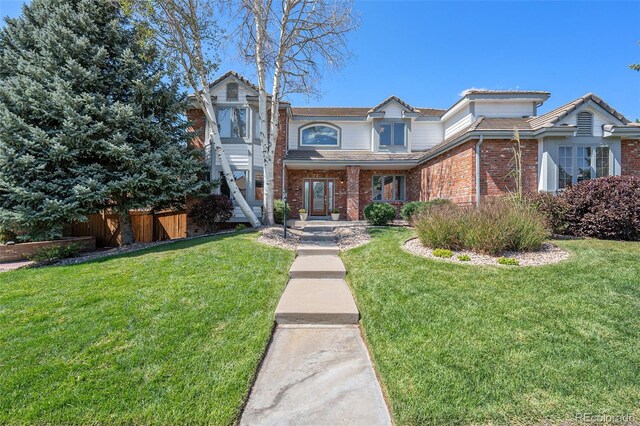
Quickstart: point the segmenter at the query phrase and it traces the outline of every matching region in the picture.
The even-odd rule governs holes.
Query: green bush
[[[0,244],[3,244],[9,241],[13,241],[15,242],[17,238],[17,234],[11,230],[9,229],[1,228],[0,226]]]
[[[274,219],[277,224],[283,224],[284,214],[284,204],[283,200],[274,200]],[[286,215],[287,213],[287,218],[291,218],[291,209],[289,204],[287,204],[287,208]]]
[[[435,257],[446,258],[450,258],[454,255],[452,251],[448,249],[437,248],[432,251],[432,253]]]
[[[244,230],[248,227],[244,224],[239,224],[235,226],[235,231],[237,231],[239,232]]]
[[[468,255],[458,255],[457,258],[460,261],[470,261],[471,259],[472,258]]]
[[[540,248],[542,244],[550,235],[544,216],[529,205],[524,205],[511,202],[507,200],[495,200],[483,204],[478,208],[472,207],[456,208],[452,206],[434,209],[427,215],[420,216],[416,222],[416,232],[423,246],[445,248],[452,250],[471,250],[479,253],[496,255],[508,250],[521,251],[528,251]]]
[[[44,247],[33,252],[33,253],[27,258],[39,264],[49,264],[64,259],[74,257],[79,253],[79,246],[76,244],[68,244],[70,245],[60,246]]]
[[[569,206],[565,198],[563,193],[556,195],[549,192],[536,192],[534,193],[529,193],[524,195],[524,200],[537,210],[544,216],[551,231],[555,234],[566,234],[568,227],[568,223],[566,217]]]
[[[450,205],[452,204],[450,200],[437,198],[429,201],[414,201],[406,203],[402,208],[400,212],[400,215],[403,219],[408,221],[420,214],[426,211],[430,208],[435,206]]]
[[[504,257],[500,257],[498,260],[498,263],[502,265],[517,266],[519,266],[519,262],[517,259],[513,258]]]
[[[378,226],[385,226],[396,217],[396,210],[391,204],[385,203],[371,203],[365,207],[364,212],[365,219],[373,225]]]

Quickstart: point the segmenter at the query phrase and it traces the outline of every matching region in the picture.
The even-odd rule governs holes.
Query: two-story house
[[[597,96],[588,94],[539,116],[537,110],[551,95],[543,91],[519,91],[469,90],[447,110],[410,105],[394,95],[372,107],[296,107],[283,103],[275,162],[276,197],[281,197],[283,187],[294,212],[304,207],[312,218],[326,218],[334,208],[339,209],[343,219],[353,220],[362,219],[364,207],[371,202],[388,202],[398,207],[408,201],[447,198],[459,204],[475,203],[483,198],[505,194],[514,188],[513,167],[514,129],[518,130],[522,141],[523,183],[525,191],[559,191],[582,180],[611,175],[631,174],[640,175],[640,127],[632,123]],[[263,183],[262,158],[257,129],[257,87],[237,73],[228,72],[211,84],[225,153],[247,200],[260,216]],[[208,148],[202,111],[191,109],[187,114],[200,131],[198,143]],[[209,158],[212,179],[219,178],[220,171],[214,158]],[[235,221],[243,220],[242,213],[236,208]],[[229,192],[224,183],[220,190]]]

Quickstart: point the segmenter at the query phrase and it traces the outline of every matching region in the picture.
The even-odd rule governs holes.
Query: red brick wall
[[[406,177],[406,182],[407,200],[411,201],[416,199],[411,196],[415,191],[414,187],[416,186],[413,180],[412,170],[361,170],[360,175],[359,206],[359,219],[364,219],[364,208],[372,202],[373,176],[376,175],[400,175]],[[390,202],[397,210],[398,214],[405,202]]]
[[[475,197],[475,141],[469,141],[434,158],[411,170],[409,182],[409,200],[426,201],[436,198],[446,198],[460,204],[471,203]]]
[[[282,199],[282,175],[283,161],[285,157],[287,148],[287,142],[288,128],[289,124],[287,111],[281,108],[280,113],[278,135],[274,156],[274,195],[276,199]],[[291,211],[297,215],[297,209]]]
[[[77,245],[80,252],[96,251],[96,238],[92,236],[86,236],[84,237],[76,237],[66,238],[59,240],[22,243],[13,245],[0,245],[0,262],[10,262],[24,260],[38,251],[47,248],[68,246],[73,244]]]
[[[621,171],[622,175],[631,175],[640,176],[640,141],[636,140],[623,140],[621,143]]]
[[[298,170],[287,170],[286,180],[286,184],[288,196],[288,201],[291,207],[291,214],[293,218],[299,218],[298,210],[303,208],[304,197],[303,190],[303,183],[305,179],[314,178],[329,178],[334,179],[335,191],[335,206],[341,211],[341,219],[345,219],[347,210],[347,176],[345,170],[314,171]]]
[[[506,195],[509,191],[516,191],[515,179],[510,173],[515,169],[514,152],[515,143],[509,140],[485,140],[481,146],[481,162],[480,166],[481,176],[481,197]],[[537,179],[538,167],[538,142],[534,140],[522,140],[521,145],[522,156],[523,188],[524,192],[536,192],[538,187]],[[475,188],[475,176],[473,180]]]
[[[191,130],[196,132],[196,136],[191,142],[191,146],[196,148],[203,149],[204,148],[206,121],[204,113],[201,109],[190,109],[186,111],[187,118],[192,124]]]
[[[358,220],[360,215],[360,167],[354,166],[347,166],[346,170],[347,180],[347,203],[346,216],[347,220]]]

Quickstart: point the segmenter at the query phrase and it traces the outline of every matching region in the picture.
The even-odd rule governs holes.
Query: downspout
[[[479,207],[480,205],[481,190],[480,183],[481,178],[480,167],[481,161],[480,163],[481,147],[484,138],[483,135],[480,135],[479,139],[475,146],[476,176],[475,175],[476,181],[476,206]]]
[[[287,195],[285,189],[285,178],[286,160],[283,159],[282,166],[282,182],[281,195],[283,202],[284,207],[283,210],[283,230],[284,238],[286,241],[287,235]]]

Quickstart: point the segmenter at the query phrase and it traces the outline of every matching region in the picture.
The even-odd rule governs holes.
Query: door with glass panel
[[[306,208],[311,216],[327,216],[331,211],[333,207],[334,189],[334,180],[324,179],[313,180],[308,180],[304,182],[304,204]]]

